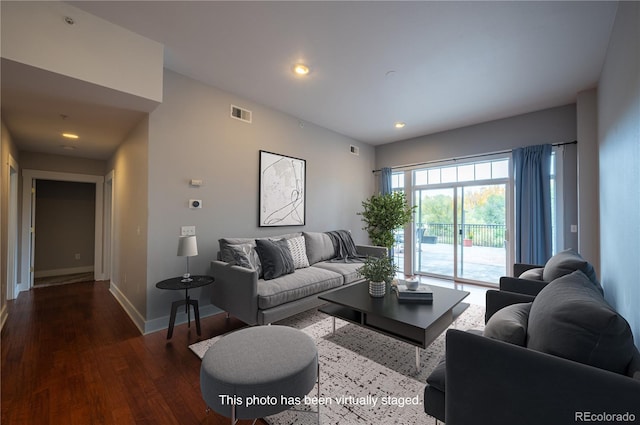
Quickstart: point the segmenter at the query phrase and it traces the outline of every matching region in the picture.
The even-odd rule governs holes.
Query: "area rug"
[[[315,411],[320,403],[321,424],[400,424],[423,423],[427,418],[423,406],[423,393],[426,380],[444,353],[445,343],[444,333],[425,349],[420,349],[420,369],[415,368],[415,347],[362,327],[337,319],[335,335],[332,335],[332,318],[318,311],[312,310],[277,323],[300,329],[312,337],[318,348],[320,364],[320,401],[308,400],[297,409]],[[484,307],[471,304],[454,322],[450,327],[462,330],[484,328]],[[264,419],[271,425],[316,424],[315,415],[286,411]],[[202,341],[188,347],[202,359],[208,348],[222,337],[217,337],[210,340]],[[317,397],[317,387],[309,393],[309,397]]]

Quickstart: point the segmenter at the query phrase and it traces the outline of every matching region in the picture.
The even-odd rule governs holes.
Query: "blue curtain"
[[[386,167],[381,169],[380,178],[380,192],[382,195],[387,194],[392,192],[392,168]]]
[[[551,146],[550,144],[513,149],[514,176],[515,180],[516,236],[516,262],[543,265],[552,255],[551,197],[550,192],[550,172]]]

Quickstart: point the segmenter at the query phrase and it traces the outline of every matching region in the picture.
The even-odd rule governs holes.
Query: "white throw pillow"
[[[292,238],[286,240],[293,259],[295,269],[304,268],[309,267],[309,262],[307,257],[306,250],[305,240],[303,236]]]

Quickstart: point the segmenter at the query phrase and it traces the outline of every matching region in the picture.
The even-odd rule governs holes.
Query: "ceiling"
[[[148,1],[132,2],[89,1],[67,3],[165,45],[165,67],[200,81],[372,145],[382,144],[575,102],[577,93],[597,85],[617,7],[617,2],[568,1],[532,2],[371,2],[367,1],[287,2]],[[58,100],[79,111],[91,143],[108,138],[99,149],[67,153],[105,159],[142,113],[87,100],[83,90],[65,91],[65,99],[57,99],[36,70],[26,74],[2,61],[2,118],[21,148],[36,151],[43,128],[60,122],[46,123],[46,108],[59,108]],[[292,67],[297,61],[307,64],[312,71],[304,78],[293,75]],[[33,87],[28,78],[40,78],[39,90],[31,90],[28,96],[22,96],[23,87]],[[404,129],[393,128],[396,121],[406,122]],[[46,103],[38,100],[42,93],[47,94]]]

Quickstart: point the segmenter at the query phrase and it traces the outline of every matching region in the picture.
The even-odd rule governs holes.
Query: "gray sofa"
[[[212,295],[212,303],[248,324],[268,324],[319,306],[323,304],[318,295],[341,286],[354,283],[362,280],[356,271],[363,263],[356,256],[361,257],[386,255],[386,248],[366,245],[355,245],[346,231],[340,232],[345,239],[346,245],[338,243],[326,232],[300,232],[265,238],[224,238],[219,240],[220,248],[219,259],[211,262],[211,273],[215,279]],[[295,262],[293,272],[281,274],[276,269],[275,278],[271,270],[266,270],[260,255],[262,247],[277,244],[286,245]]]
[[[450,425],[487,423],[498,424],[563,424],[598,420],[602,423],[635,421],[640,419],[640,356],[628,323],[604,299],[598,286],[582,271],[578,270],[544,284],[537,295],[494,290],[506,296],[500,300],[515,302],[489,315],[484,332],[463,332],[451,329],[446,333],[446,356],[428,378],[424,393],[424,409],[426,413]]]

